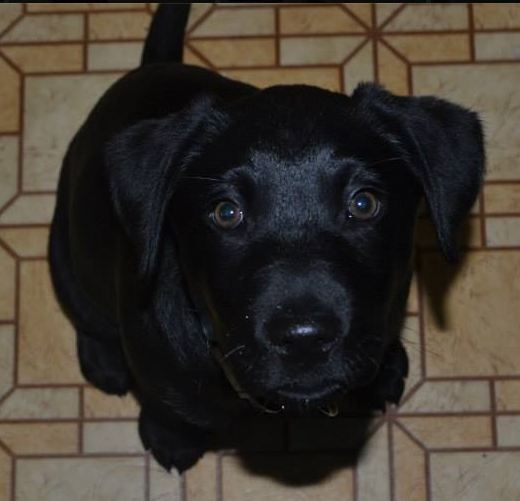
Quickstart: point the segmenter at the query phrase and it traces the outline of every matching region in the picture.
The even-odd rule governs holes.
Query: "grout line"
[[[479,195],[479,201],[480,205],[479,210],[480,217],[481,239],[481,243],[482,247],[487,247],[487,238],[486,221],[485,206],[484,193],[482,189]]]
[[[374,34],[371,40],[372,46],[372,61],[374,73],[374,82],[379,84],[379,63],[378,50],[379,32],[377,27],[376,18],[376,6],[373,2],[371,5],[371,15],[374,33]]]
[[[217,501],[224,501],[223,487],[224,478],[223,475],[223,463],[222,465],[223,457],[223,453],[218,450],[216,460],[216,497]]]
[[[424,454],[424,462],[426,490],[426,501],[432,501],[431,478],[430,455],[429,451],[425,449]]]
[[[493,447],[496,448],[498,447],[498,436],[497,419],[496,400],[496,396],[495,381],[491,380],[489,383],[490,397],[491,412],[492,442]]]
[[[476,61],[475,50],[475,35],[474,22],[473,9],[473,5],[471,2],[467,4],[468,26],[469,30],[470,56],[472,62]]]
[[[84,418],[85,414],[84,409],[84,387],[79,387],[79,408],[78,431],[78,450],[80,454],[84,454],[84,440],[83,436],[84,430]]]
[[[278,6],[274,7],[275,23],[275,66],[280,68],[281,62],[281,52],[280,29],[280,10]]]
[[[393,427],[393,421],[389,421],[387,424],[388,455],[389,473],[390,501],[396,501],[395,494],[395,463],[394,450]]]
[[[144,497],[145,501],[150,501],[150,469],[151,467],[150,452],[146,452],[145,455],[145,461],[144,484]]]

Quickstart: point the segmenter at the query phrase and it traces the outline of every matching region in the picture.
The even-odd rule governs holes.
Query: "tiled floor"
[[[143,452],[135,431],[136,405],[130,398],[107,397],[84,384],[76,364],[73,332],[58,307],[51,291],[45,255],[58,169],[66,144],[96,99],[119,75],[136,64],[152,10],[144,4],[1,4],[0,8],[0,499],[21,501],[118,500],[258,501],[262,500],[457,501],[520,500],[520,145],[520,8],[518,4],[431,5],[370,4],[212,6],[198,3],[192,11],[185,60],[261,86],[279,83],[303,82],[349,93],[360,80],[376,80],[398,94],[437,94],[481,111],[487,133],[488,173],[486,185],[464,233],[467,257],[448,291],[446,285],[455,274],[437,255],[431,229],[424,220],[418,233],[418,278],[414,283],[404,337],[413,365],[402,407],[373,423],[371,440],[355,468],[348,464],[348,432],[356,423],[350,418],[299,421],[288,425],[276,423],[250,454],[247,462],[288,473],[302,471],[312,475],[330,463],[336,465],[331,474],[306,486],[283,483],[264,473],[252,474],[232,451],[208,455],[184,477],[164,474]],[[428,298],[445,297],[443,305]]]

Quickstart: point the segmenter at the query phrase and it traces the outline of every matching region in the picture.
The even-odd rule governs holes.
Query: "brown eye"
[[[380,206],[380,202],[375,195],[367,191],[362,191],[355,194],[351,199],[348,207],[349,217],[351,217],[360,220],[367,220],[376,216],[379,212]]]
[[[229,201],[222,201],[217,204],[210,216],[214,222],[219,228],[228,230],[236,228],[243,220],[243,212],[239,206]]]

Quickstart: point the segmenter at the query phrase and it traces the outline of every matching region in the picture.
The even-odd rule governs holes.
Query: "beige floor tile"
[[[440,417],[427,416],[423,417],[403,417],[399,418],[399,422],[415,437],[428,448],[437,448],[488,447],[492,445],[491,428],[491,418],[487,416],[472,416]]]
[[[5,4],[0,11],[0,32],[4,31],[7,27],[19,17],[22,12],[22,4]]]
[[[315,34],[361,32],[365,31],[365,28],[361,25],[344,10],[338,5],[329,5],[323,6],[282,7],[280,10],[280,28],[281,34],[306,34],[311,33]]]
[[[275,33],[274,16],[274,9],[259,8],[257,9],[251,8],[245,9],[219,9],[213,10],[203,22],[194,28],[190,35],[191,38],[221,36],[229,37],[240,36],[271,35]]]
[[[17,388],[0,406],[0,419],[8,420],[11,419],[54,419],[77,418],[79,415],[79,391],[75,388]]]
[[[0,440],[12,451],[17,455],[26,454],[69,454],[77,452],[78,444],[78,425],[75,423],[0,423]]]
[[[51,12],[55,11],[64,12],[70,11],[72,12],[77,11],[116,10],[121,9],[125,10],[140,9],[144,9],[146,4],[142,3],[115,3],[111,2],[103,4],[99,3],[81,3],[29,3],[27,6],[28,12]]]
[[[497,442],[499,447],[511,447],[520,446],[520,415],[514,416],[497,416]]]
[[[398,9],[402,6],[402,3],[379,3],[375,5],[376,9],[376,14],[377,26],[381,26],[384,22],[388,20],[391,15]]]
[[[431,455],[430,464],[432,497],[432,501],[475,501],[506,500],[517,501],[520,490],[520,477],[517,473],[520,469],[520,452],[462,452],[458,453],[435,453]]]
[[[384,425],[377,430],[363,449],[363,452],[357,463],[357,501],[390,501],[391,497],[390,491],[389,460],[388,427]]]
[[[205,40],[197,40],[195,39],[191,41],[191,46],[197,50],[213,64],[218,67],[237,67],[260,66],[273,66],[275,63],[275,39],[269,39]]]
[[[14,344],[15,342],[15,333],[13,325],[3,324],[0,327],[0,398],[2,398],[11,388],[13,384],[15,348]]]
[[[425,456],[423,450],[397,426],[394,426],[392,431],[393,435],[393,461],[394,495],[396,500],[409,501],[426,501],[427,498],[425,476]]]
[[[45,194],[28,194],[26,195],[19,195],[16,199],[0,216],[0,225],[29,224],[50,224],[55,204],[55,195]]]
[[[371,42],[369,41],[343,66],[343,74],[345,90],[346,94],[351,94],[360,82],[370,82],[374,80],[373,53],[373,47]]]
[[[426,381],[421,386],[405,404],[400,408],[400,412],[412,412],[416,413],[429,412],[465,412],[486,411],[490,409],[490,393],[489,384],[484,381]]]
[[[0,137],[0,178],[2,181],[0,184],[0,208],[4,206],[16,193],[17,189],[18,165],[18,138],[6,136],[7,137]]]
[[[502,32],[500,33],[477,33],[475,36],[475,54],[477,60],[485,60],[508,59],[516,60],[520,59],[520,33],[508,33]]]
[[[0,80],[0,133],[5,132],[17,132],[19,125],[20,95],[20,78],[18,74],[7,62],[0,58],[0,73],[2,77]]]
[[[504,380],[502,381],[496,381],[495,386],[496,408],[500,411],[520,411],[520,380]]]
[[[208,68],[210,67],[209,63],[203,59],[193,52],[189,47],[185,45],[183,53],[183,62],[186,64]]]
[[[16,263],[14,258],[7,253],[1,246],[0,249],[0,276],[2,279],[0,282],[0,320],[10,320],[14,319],[15,313],[14,308]]]
[[[59,72],[64,71],[78,71],[82,69],[83,65],[83,46],[78,44],[59,45],[53,44],[54,45],[18,46],[9,46],[2,48],[2,52],[8,58],[25,73]]]
[[[187,471],[185,476],[187,499],[198,501],[214,501],[217,488],[217,454],[210,452],[204,455],[196,464],[193,468]]]
[[[21,264],[20,279],[20,302],[18,380],[23,383],[82,383],[83,379],[79,371],[76,353],[76,347],[75,334],[72,327],[61,311],[55,298],[51,286],[47,263],[43,261],[28,261]]]
[[[389,91],[399,95],[409,95],[408,80],[408,71],[407,64],[397,56],[383,44],[378,43],[377,47],[378,55],[378,71],[379,83],[385,87]]]
[[[280,56],[281,64],[286,66],[297,65],[330,64],[339,64],[358,47],[365,39],[360,36],[333,36],[321,37],[317,36],[315,37],[298,37],[282,38],[280,42]]]
[[[86,418],[136,418],[139,413],[139,407],[134,398],[129,394],[123,397],[108,395],[92,387],[87,387],[84,391],[84,413]]]
[[[151,15],[145,12],[126,12],[122,13],[95,13],[89,14],[89,31],[88,35],[90,40],[114,40],[137,39],[144,39],[151,21]]]
[[[11,459],[7,453],[0,447],[0,499],[4,500],[8,500],[12,499],[11,494],[11,472],[12,464]]]
[[[470,59],[469,35],[465,34],[427,34],[417,35],[388,35],[383,38],[409,61],[413,63],[418,62],[434,62],[465,61]]]
[[[474,24],[476,29],[516,28],[520,27],[520,6],[516,3],[506,3],[502,4],[498,3],[477,3],[473,5],[474,19]]]
[[[181,501],[182,499],[180,477],[176,470],[172,468],[171,472],[166,472],[154,459],[150,457],[149,466],[149,483],[150,501]],[[215,499],[215,493],[214,491],[212,501]],[[196,497],[193,501],[199,501]],[[203,497],[200,501],[205,501]],[[191,497],[188,501],[192,501]]]
[[[37,227],[31,228],[0,228],[0,239],[15,253],[21,257],[45,257],[47,254],[47,248],[49,232],[48,228]]]
[[[444,290],[453,269],[446,265],[442,257],[436,254],[427,254],[423,260],[424,271],[429,277],[429,295],[443,301],[437,306],[443,314],[444,326],[440,324],[438,316],[429,301],[424,301],[427,305],[425,312],[426,366],[428,376],[458,376],[508,374],[516,374],[520,372],[520,359],[516,355],[520,350],[520,340],[517,334],[517,327],[520,323],[520,252],[515,251],[471,252],[466,255],[461,269],[448,292]]]
[[[338,69],[332,68],[293,68],[261,69],[249,70],[245,69],[235,70],[227,70],[220,72],[225,76],[239,80],[262,88],[274,85],[281,85],[302,84],[313,85],[334,91],[340,91]]]
[[[500,213],[520,213],[520,183],[516,184],[489,184],[484,186],[484,198],[485,210],[487,214]]]
[[[115,73],[100,75],[78,75],[29,77],[26,82],[24,119],[25,124],[23,188],[27,190],[55,190],[60,166],[67,147],[71,139],[101,95],[120,76]]]
[[[493,247],[511,247],[520,246],[520,217],[495,217],[491,218],[486,218],[486,238],[488,246]]]
[[[417,316],[407,316],[401,334],[401,338],[409,359],[409,373],[405,383],[405,389],[403,397],[422,379],[421,345],[419,320]]]
[[[487,172],[487,179],[520,179],[520,172],[517,166],[517,160],[520,156],[520,143],[518,139],[518,124],[520,120],[520,72],[515,64],[477,64],[473,65],[458,65],[413,67],[414,93],[435,95],[457,102],[481,113],[486,134]]]
[[[137,429],[137,424],[134,420],[130,422],[103,422],[85,423],[83,427],[83,437],[84,451],[88,453],[110,453],[114,454],[123,453],[144,453],[143,447],[140,440]]]
[[[343,5],[351,12],[355,15],[368,26],[372,26],[372,4],[368,3],[344,3]]]
[[[88,55],[87,57],[89,70],[130,70],[135,68],[139,65],[143,46],[142,42],[124,42],[120,43],[106,42],[104,43],[90,43],[88,46]]]
[[[84,25],[82,16],[77,14],[51,14],[47,15],[27,15],[1,38],[2,42],[30,42],[71,41],[80,40],[84,37],[83,29]]]
[[[482,238],[480,218],[468,218],[463,223],[457,236],[458,244],[459,248],[477,248],[482,246]],[[415,239],[418,246],[427,248],[438,247],[438,241],[435,229],[430,219],[419,219],[416,226],[416,234]]]
[[[352,482],[352,471],[347,468],[337,469],[322,481],[306,485],[298,485],[297,482],[309,482],[309,476],[328,467],[335,465],[338,460],[337,456],[311,455],[273,456],[263,455],[256,458],[256,466],[274,468],[291,479],[295,479],[297,485],[280,482],[267,475],[258,474],[252,475],[235,456],[224,456],[223,461],[223,498],[227,501],[272,501],[276,500],[293,501],[300,501],[304,499],[321,499],[329,501],[353,501]]]
[[[17,464],[17,474],[16,497],[17,501],[51,500],[56,501],[120,501],[144,501],[144,458],[113,458],[88,458],[66,459],[56,458],[34,459],[20,459]]]
[[[466,5],[462,4],[449,5],[443,4],[419,5],[408,4],[396,17],[385,26],[384,31],[423,31],[463,30],[468,28],[468,9]]]
[[[193,3],[190,12],[187,25],[187,30],[190,30],[195,23],[199,21],[201,17],[207,13],[212,7],[212,4],[208,3]]]

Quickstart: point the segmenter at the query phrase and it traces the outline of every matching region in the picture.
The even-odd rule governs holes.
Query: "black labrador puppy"
[[[140,67],[120,79],[102,97],[72,141],[64,159],[50,241],[50,265],[56,293],[76,329],[80,365],[86,380],[107,393],[120,394],[133,390],[141,403],[140,432],[144,444],[165,468],[189,468],[206,449],[212,431],[229,425],[245,412],[335,412],[335,402],[347,392],[359,391],[379,406],[400,400],[408,362],[398,336],[410,282],[414,226],[420,197],[425,196],[443,252],[450,261],[456,257],[455,232],[477,197],[484,170],[482,130],[475,113],[435,97],[398,97],[373,84],[360,85],[351,96],[304,85],[276,86],[261,90],[200,68],[180,64],[188,5],[162,5],[154,18]]]

